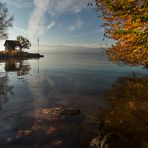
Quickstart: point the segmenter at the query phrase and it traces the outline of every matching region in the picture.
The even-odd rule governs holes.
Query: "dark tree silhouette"
[[[20,50],[21,52],[22,50],[23,49],[29,49],[31,46],[31,42],[26,38],[22,36],[17,36],[17,42],[19,42]]]
[[[8,33],[7,32],[9,27],[12,27],[13,17],[14,16],[9,16],[8,8],[7,8],[5,3],[0,2],[0,41],[2,39],[6,39],[8,37]]]

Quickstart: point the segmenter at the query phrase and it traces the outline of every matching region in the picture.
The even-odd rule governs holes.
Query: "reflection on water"
[[[11,94],[12,96],[13,92],[13,85],[9,85],[9,78],[8,73],[11,72],[16,72],[17,76],[21,76],[29,74],[30,68],[31,70],[30,65],[26,64],[23,60],[11,59],[4,59],[6,60],[1,60],[0,63],[3,63],[4,65],[5,72],[0,72],[0,108],[6,103],[8,102],[8,97],[9,99],[8,95]]]
[[[12,95],[12,90],[13,86],[9,86],[8,82],[9,84],[8,80],[8,76],[3,73],[0,73],[1,74],[0,81],[0,109],[3,105],[4,104],[8,102],[8,94],[11,93]]]
[[[148,146],[148,90],[148,77],[136,77],[135,75],[131,77],[120,77],[116,83],[112,85],[112,87],[108,90],[107,90],[105,95],[105,99],[108,105],[108,107],[102,111],[102,117],[104,122],[102,127],[103,131],[101,134],[102,142],[103,144],[103,139],[105,140],[108,145],[109,148],[121,147],[126,148],[147,148]],[[104,144],[105,146],[105,141]]]
[[[53,54],[44,56],[45,58],[38,60],[26,60],[12,59],[0,61],[0,143],[0,147],[22,148],[25,147],[45,147],[76,148],[83,147],[85,148],[90,147],[90,143],[94,137],[98,137],[98,143],[104,142],[103,146],[107,145],[112,148],[118,148],[123,147],[130,148],[146,148],[148,139],[147,135],[148,129],[148,123],[147,119],[148,113],[148,104],[147,100],[148,96],[148,85],[147,70],[140,67],[132,67],[116,65],[107,60],[106,56],[103,52],[96,54],[63,55]],[[61,106],[66,108],[70,106],[76,106],[80,109],[80,113],[75,115],[67,114],[57,115]]]
[[[1,61],[3,60],[0,61],[1,63],[5,63],[5,71],[8,72],[16,72],[17,74],[17,76],[21,76],[24,75],[29,74],[29,72],[31,68],[30,69],[30,65],[26,64],[24,60],[12,59],[4,59],[6,60]]]

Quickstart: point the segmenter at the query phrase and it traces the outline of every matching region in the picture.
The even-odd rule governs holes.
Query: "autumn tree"
[[[22,51],[22,49],[29,49],[31,46],[31,42],[26,38],[22,36],[17,36],[16,42],[17,41],[19,43],[20,51]]]
[[[5,39],[9,36],[8,35],[7,31],[9,27],[12,27],[13,17],[14,16],[9,16],[8,10],[5,3],[0,2],[0,39]]]
[[[103,18],[104,22],[103,26],[105,27],[105,37],[111,38],[115,40],[115,44],[110,48],[107,50],[108,54],[111,59],[111,60],[116,61],[116,62],[121,61],[127,64],[134,65],[144,65],[148,64],[148,1],[146,0],[96,0],[96,3],[99,16],[101,11],[101,17]]]

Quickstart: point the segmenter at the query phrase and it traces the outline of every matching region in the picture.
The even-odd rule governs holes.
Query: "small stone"
[[[12,138],[10,137],[6,139],[7,142],[11,142],[12,140]]]
[[[50,134],[55,131],[55,128],[51,127],[50,126],[47,130],[47,133]]]
[[[24,133],[25,136],[29,135],[31,132],[31,130],[25,130]]]
[[[97,137],[93,139],[92,139],[90,143],[90,146],[93,147],[99,148],[100,144],[100,139],[101,138]]]
[[[63,143],[61,140],[55,140],[57,141],[53,141],[52,145],[57,146]]]

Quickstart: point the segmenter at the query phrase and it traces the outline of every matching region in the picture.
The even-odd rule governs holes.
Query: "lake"
[[[130,67],[121,63],[115,64],[108,60],[104,50],[98,49],[91,49],[87,48],[87,50],[67,52],[53,52],[43,53],[45,58],[25,60],[9,59],[0,61],[0,147],[7,148],[36,148],[40,147],[43,148],[56,147],[69,148],[90,147],[92,139],[99,136],[103,139],[107,137],[110,147],[115,148],[123,147],[130,148],[148,148],[148,75],[148,71],[141,66],[137,67]],[[61,106],[65,108],[72,106],[77,106],[81,112],[77,115],[68,115],[68,117],[57,117],[56,114]]]

